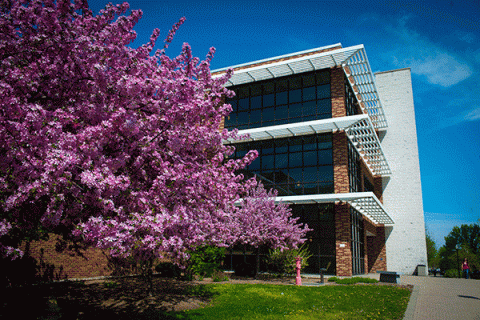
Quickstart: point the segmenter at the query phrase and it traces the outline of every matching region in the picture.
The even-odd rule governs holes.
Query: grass
[[[334,282],[338,284],[348,284],[367,283],[378,283],[379,281],[375,279],[369,278],[359,277],[343,278],[343,279],[335,277],[331,277],[327,280],[330,282]]]
[[[410,293],[408,289],[389,286],[354,285],[346,286],[301,287],[293,286],[248,284],[242,285],[214,284],[205,286],[203,291],[210,291],[214,296],[213,300],[203,308],[168,314],[174,319],[301,319],[402,319],[408,304]]]
[[[363,284],[343,285],[303,286],[264,284],[250,284],[214,283],[197,285],[189,282],[160,278],[154,279],[156,294],[152,297],[147,297],[145,284],[139,279],[126,278],[95,283],[73,282],[56,283],[8,289],[0,306],[0,318],[15,314],[21,319],[41,319],[46,320],[69,319],[132,319],[147,320],[160,319],[164,320],[183,319],[312,319],[402,319],[407,306],[410,295],[409,289],[396,286]],[[186,310],[176,312],[170,311],[172,306],[179,306],[178,310]],[[355,278],[349,281],[362,281]]]

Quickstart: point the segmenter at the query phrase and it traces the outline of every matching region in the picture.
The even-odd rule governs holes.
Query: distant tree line
[[[456,277],[461,276],[461,264],[466,257],[470,267],[471,274],[480,270],[480,223],[475,223],[473,224],[463,224],[460,226],[455,226],[449,234],[445,238],[445,245],[441,247],[437,250],[435,243],[431,236],[427,231],[426,235],[427,251],[427,255],[429,267],[435,269],[439,268],[444,275],[450,277]]]

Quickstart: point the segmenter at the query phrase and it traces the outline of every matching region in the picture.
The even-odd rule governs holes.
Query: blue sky
[[[131,9],[140,9],[145,13],[135,29],[138,35],[133,47],[146,43],[153,29],[160,28],[162,40],[173,24],[184,15],[187,19],[167,51],[168,56],[177,56],[183,42],[189,42],[196,56],[203,58],[211,45],[217,49],[211,70],[252,61],[338,43],[345,47],[364,44],[372,70],[376,72],[411,67],[416,117],[426,227],[439,247],[444,244],[444,237],[457,225],[480,222],[480,87],[478,79],[480,68],[480,0],[452,1],[395,1],[294,1],[151,1],[129,1]],[[109,2],[89,0],[89,5],[95,14]]]

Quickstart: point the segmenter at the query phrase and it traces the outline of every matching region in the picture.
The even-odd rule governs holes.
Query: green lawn
[[[402,319],[406,309],[410,295],[410,290],[393,286],[361,285],[329,286],[306,287],[274,285],[261,285],[257,284],[251,285],[211,284],[196,289],[204,293],[213,295],[213,300],[207,305],[199,309],[173,313],[169,313],[172,319],[308,319]]]

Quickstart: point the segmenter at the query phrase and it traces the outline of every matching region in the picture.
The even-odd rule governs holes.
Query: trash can
[[[425,265],[417,265],[417,275],[420,276],[427,276],[427,270]]]

